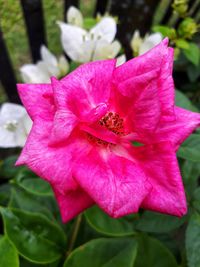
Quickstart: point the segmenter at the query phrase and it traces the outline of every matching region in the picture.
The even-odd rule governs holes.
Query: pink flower
[[[117,68],[115,60],[98,61],[85,64],[81,66],[60,81],[53,78],[51,84],[19,84],[18,89],[22,101],[33,121],[33,127],[17,164],[25,164],[32,170],[51,184],[59,205],[63,221],[66,222],[85,209],[96,203],[113,218],[136,212],[140,207],[164,213],[180,216],[184,215],[187,210],[185,195],[176,155],[176,151],[180,145],[200,123],[200,115],[174,106],[174,88],[172,76],[173,54],[173,49],[167,47],[167,39],[144,55],[133,59]],[[132,145],[131,141],[142,143],[141,146]]]

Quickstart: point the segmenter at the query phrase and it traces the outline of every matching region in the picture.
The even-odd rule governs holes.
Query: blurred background
[[[158,1],[152,0],[126,0],[122,1],[116,0],[103,0],[99,1],[93,0],[72,1],[54,0],[0,0],[0,21],[1,39],[3,38],[7,50],[11,65],[15,75],[15,79],[6,73],[5,62],[9,59],[5,57],[5,51],[0,50],[0,103],[9,100],[13,102],[20,101],[16,95],[16,89],[14,85],[14,81],[22,81],[19,70],[22,65],[32,61],[36,62],[40,57],[39,50],[41,45],[45,43],[48,47],[50,51],[57,55],[62,54],[62,49],[59,36],[60,32],[59,28],[56,24],[57,20],[66,20],[66,12],[69,6],[74,5],[79,7],[84,17],[96,17],[97,14],[103,14],[107,12],[116,17],[118,24],[117,38],[121,43],[128,59],[134,56],[130,46],[131,39],[135,30],[139,30],[142,36],[153,31],[155,26],[160,25],[168,27],[167,29],[157,28],[156,32],[160,31],[164,35],[169,36],[171,41],[171,45],[177,47],[177,57],[175,63],[175,70],[174,75],[176,87],[187,94],[194,103],[199,106],[200,92],[199,78],[200,74],[200,66],[196,49],[189,57],[196,58],[197,64],[187,59],[181,51],[187,46],[186,42],[194,42],[198,47],[199,45],[200,2],[197,0],[192,0],[188,1],[184,0],[162,0]],[[173,30],[180,33],[180,25],[184,19],[190,17],[196,24],[196,29],[194,25],[182,25],[183,28],[190,32],[188,36],[184,33],[175,40]],[[27,35],[27,27],[29,32]]]

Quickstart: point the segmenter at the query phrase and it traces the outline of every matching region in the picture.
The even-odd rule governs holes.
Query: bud
[[[174,0],[174,1],[172,5],[172,9],[173,8],[175,12],[179,14],[179,16],[183,17],[186,16],[188,8],[188,0]]]
[[[198,26],[194,20],[195,19],[189,18],[187,18],[183,20],[180,24],[178,28],[178,32],[179,34],[182,38],[186,38],[191,39],[193,36],[198,30]]]
[[[131,40],[131,47],[133,51],[134,55],[134,56],[138,56],[139,54],[139,50],[141,45],[143,41],[143,40],[140,35],[140,32],[137,30],[136,30],[133,35],[132,39]]]

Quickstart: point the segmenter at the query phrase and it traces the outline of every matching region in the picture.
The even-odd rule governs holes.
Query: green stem
[[[169,7],[171,3],[171,0],[161,0],[156,9],[153,20],[153,25],[163,24],[162,23],[162,21],[165,15],[166,14]]]
[[[198,7],[199,3],[200,5],[200,0],[196,0],[196,2],[195,0],[189,11],[189,16],[192,16],[194,12],[195,12]]]
[[[169,17],[168,23],[167,23],[169,27],[174,27],[179,18],[179,14],[175,12],[173,13],[172,14],[170,18]]]
[[[195,19],[196,23],[199,23],[200,19],[200,9],[199,9],[194,19]]]
[[[82,219],[82,214],[78,215],[75,222],[74,227],[71,238],[70,240],[68,249],[66,253],[67,257],[70,254],[74,247],[78,234]]]

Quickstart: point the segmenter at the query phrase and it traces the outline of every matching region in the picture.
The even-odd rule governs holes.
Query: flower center
[[[124,129],[124,122],[122,118],[115,112],[107,112],[105,116],[100,119],[98,123],[102,126],[106,128],[110,131],[116,134],[116,135],[120,135],[120,136],[125,134]],[[96,144],[100,146],[114,146],[114,144],[108,142],[94,136],[88,133],[87,136],[89,141]]]
[[[124,122],[122,118],[120,118],[119,114],[118,114],[115,112],[108,112],[99,122],[100,125],[105,127],[110,131],[111,131],[118,135],[124,135]]]
[[[15,120],[11,120],[13,121],[8,121],[4,124],[4,128],[9,131],[11,132],[15,132],[17,128],[18,124],[19,123]]]

